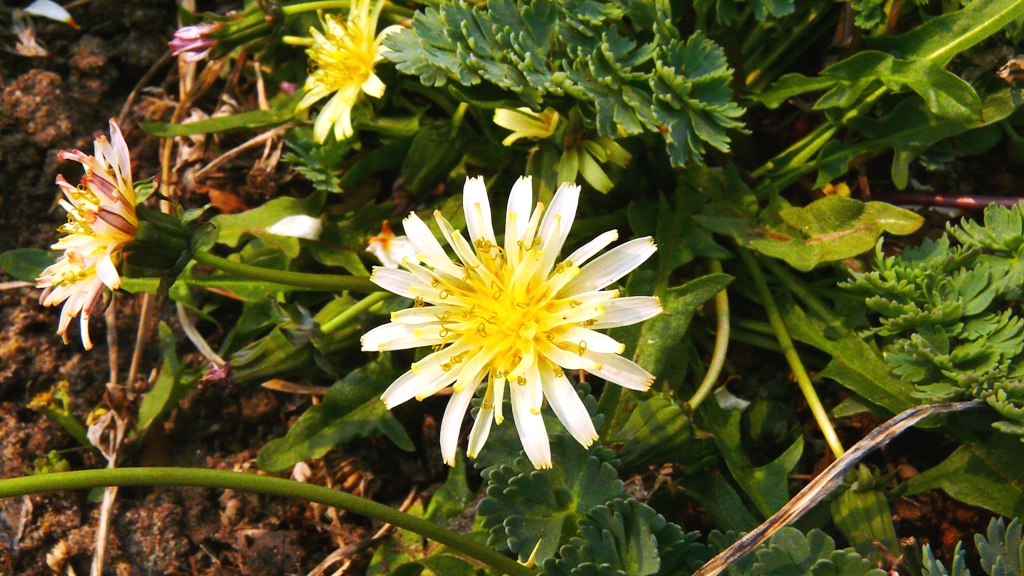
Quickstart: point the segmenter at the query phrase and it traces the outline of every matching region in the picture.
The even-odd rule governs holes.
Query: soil
[[[39,37],[51,55],[33,59],[6,52],[0,55],[0,250],[51,245],[64,215],[56,204],[54,179],[59,172],[76,182],[80,167],[57,159],[57,150],[77,148],[90,152],[95,135],[105,132],[108,119],[118,116],[135,83],[167,52],[165,43],[175,29],[176,5],[171,0],[93,0],[79,4],[72,12],[81,30],[36,18]],[[113,508],[111,532],[106,550],[105,575],[306,575],[336,548],[367,539],[379,528],[363,518],[351,517],[307,503],[195,488],[165,489],[120,489]],[[92,321],[93,351],[84,353],[75,333],[67,346],[54,334],[60,308],[41,308],[36,289],[24,288],[0,292],[0,478],[23,476],[39,469],[38,460],[55,451],[74,469],[104,467],[98,454],[84,449],[51,419],[25,407],[32,398],[63,380],[68,381],[73,411],[82,418],[103,401],[110,375],[106,324],[101,317]],[[210,382],[193,390],[165,425],[152,431],[145,446],[134,446],[126,456],[128,463],[196,466],[256,473],[255,458],[261,445],[281,435],[308,404],[307,398]],[[72,568],[76,574],[89,574],[99,513],[98,494],[69,492],[0,500],[0,575],[41,576]],[[443,412],[443,399],[423,402],[422,413],[401,415],[420,449],[414,456],[400,451],[384,440],[361,441],[331,453],[312,468],[310,481],[342,488],[398,507],[416,487],[421,498],[440,483],[446,473],[438,453],[436,416]],[[895,501],[895,510],[908,534],[930,543],[947,563],[957,539],[984,527],[991,514],[955,503],[940,493]],[[139,301],[119,296],[116,300],[120,384],[110,390],[132,407],[146,390],[149,373],[160,361],[151,341],[144,356],[139,381],[125,384],[139,313]],[[137,175],[148,177],[158,173],[157,141],[138,128],[137,121],[153,113],[153,103],[139,99],[123,124]],[[230,201],[259,201],[281,184],[250,175],[239,179]],[[672,518],[692,529],[707,523],[691,504]],[[373,549],[355,557],[351,573],[359,573]],[[636,479],[641,487],[654,485],[657,472],[652,470]],[[176,324],[166,307],[160,307],[161,320]],[[199,365],[200,357],[186,354],[183,360]],[[192,350],[183,340],[179,350]]]

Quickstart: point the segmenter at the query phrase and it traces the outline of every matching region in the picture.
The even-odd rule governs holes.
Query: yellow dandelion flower
[[[561,119],[560,115],[554,110],[549,108],[540,113],[534,112],[528,108],[523,107],[515,110],[507,109],[499,109],[495,110],[493,121],[498,125],[513,132],[502,141],[503,145],[510,146],[521,138],[534,139],[544,139],[549,137],[555,132]]]
[[[122,282],[116,266],[121,262],[123,245],[133,240],[139,224],[135,210],[136,198],[132,179],[129,152],[116,120],[110,119],[110,141],[103,135],[95,141],[95,153],[91,156],[77,150],[59,152],[61,160],[75,160],[83,165],[85,173],[79,186],[71,186],[62,175],[55,180],[66,197],[59,202],[68,214],[68,223],[58,229],[65,235],[51,249],[65,252],[57,262],[43,271],[35,286],[45,289],[39,302],[48,307],[64,303],[57,332],[67,344],[67,328],[74,317],[80,315],[82,341],[87,350],[92,348],[88,325],[90,316],[103,299],[105,290],[119,288]]]
[[[617,238],[617,231],[605,232],[563,259],[558,258],[575,216],[581,188],[563,183],[554,196],[549,210],[539,203],[533,208],[531,179],[525,176],[514,185],[508,203],[504,241],[499,245],[493,231],[490,206],[482,178],[468,179],[463,193],[468,240],[437,212],[433,216],[459,260],[454,263],[421,219],[410,213],[403,226],[418,254],[401,262],[405,270],[375,267],[370,280],[389,291],[415,300],[418,306],[392,314],[391,322],[367,332],[362,339],[363,350],[380,351],[432,346],[438,350],[413,365],[387,389],[381,398],[389,409],[412,398],[422,399],[450,386],[454,388],[439,431],[444,462],[453,464],[463,418],[478,387],[487,380],[482,405],[470,434],[468,454],[475,458],[486,440],[492,422],[502,423],[502,402],[508,385],[515,425],[529,459],[538,468],[551,468],[550,447],[541,412],[545,398],[566,429],[585,447],[598,437],[590,417],[564,370],[582,370],[630,389],[648,390],[653,376],[621,355],[624,345],[595,330],[638,323],[663,312],[657,297],[619,297],[619,290],[604,290],[644,262],[657,250],[650,236],[629,241],[589,261]]]
[[[317,142],[324,142],[333,125],[336,140],[352,137],[351,113],[360,93],[365,93],[375,98],[381,98],[386,87],[373,71],[375,65],[387,50],[382,43],[384,38],[399,26],[390,26],[375,36],[379,16],[386,0],[378,0],[371,10],[370,0],[356,0],[350,10],[347,21],[338,16],[320,14],[323,31],[310,28],[314,44],[307,50],[313,70],[304,84],[306,93],[296,109],[302,110],[329,95],[334,94],[317,116],[314,127],[314,135]]]

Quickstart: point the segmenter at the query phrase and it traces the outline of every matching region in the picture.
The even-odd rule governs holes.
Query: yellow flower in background
[[[103,299],[105,289],[118,289],[122,281],[117,269],[121,261],[123,246],[134,239],[139,223],[135,212],[136,198],[132,179],[129,152],[116,120],[110,119],[110,141],[103,135],[95,141],[95,153],[91,156],[77,150],[59,152],[61,160],[75,160],[83,165],[85,173],[79,186],[71,186],[61,174],[56,181],[66,197],[59,202],[68,214],[68,222],[58,229],[65,234],[51,249],[65,252],[56,263],[44,270],[36,282],[36,287],[45,289],[39,302],[48,307],[64,303],[57,332],[67,344],[67,328],[74,317],[80,315],[82,341],[87,350],[92,348],[88,325],[90,316]]]
[[[509,197],[503,243],[499,245],[492,226],[490,205],[482,178],[467,179],[463,197],[468,240],[437,211],[434,215],[440,230],[459,260],[454,263],[421,219],[413,213],[404,221],[404,229],[416,251],[416,258],[403,258],[402,269],[375,267],[370,280],[389,291],[415,300],[418,306],[391,314],[391,322],[367,332],[362,339],[363,351],[381,351],[433,346],[436,351],[417,362],[381,396],[388,409],[414,398],[421,400],[450,386],[454,387],[439,431],[443,461],[453,466],[462,422],[475,392],[486,381],[482,404],[469,438],[468,455],[475,458],[486,441],[492,422],[502,423],[502,402],[508,385],[515,425],[528,457],[536,468],[552,467],[548,436],[541,413],[544,399],[572,436],[587,447],[598,437],[591,418],[564,370],[582,370],[630,389],[647,390],[654,376],[620,355],[625,346],[596,330],[638,323],[663,312],[656,297],[619,297],[619,291],[604,289],[639,266],[657,251],[651,237],[635,239],[593,258],[618,237],[615,230],[600,235],[562,260],[559,256],[575,217],[581,188],[565,183],[557,191],[548,210],[540,203],[533,207],[531,178],[523,177],[515,184]]]
[[[382,59],[386,49],[382,43],[386,36],[399,27],[391,26],[375,35],[379,16],[386,0],[378,0],[371,10],[370,0],[355,0],[345,21],[341,16],[320,15],[323,32],[310,27],[313,43],[307,51],[312,69],[305,83],[305,95],[298,105],[297,110],[303,110],[327,96],[333,94],[317,116],[314,127],[314,135],[317,142],[324,143],[333,125],[335,139],[341,140],[352,136],[351,112],[361,92],[378,99],[384,94],[385,86],[373,71],[375,64]]]
[[[508,147],[521,138],[533,139],[544,139],[549,137],[555,132],[561,119],[560,115],[554,110],[549,108],[540,113],[534,112],[525,107],[514,110],[508,109],[496,109],[493,121],[498,125],[513,132],[501,142]]]

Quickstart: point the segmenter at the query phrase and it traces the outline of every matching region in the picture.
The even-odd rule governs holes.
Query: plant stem
[[[812,292],[806,284],[786,267],[771,259],[764,259],[764,264],[776,277],[784,283],[789,290],[830,325],[837,327],[841,325],[841,319]]]
[[[465,536],[441,527],[428,520],[404,513],[382,504],[333,489],[269,476],[228,471],[192,468],[165,468],[155,467],[90,470],[47,474],[0,480],[0,498],[13,497],[46,492],[113,486],[190,486],[234,490],[310,501],[360,514],[418,533],[510,576],[534,576],[534,572],[513,560]]]
[[[352,0],[320,0],[290,5],[281,7],[281,11],[286,16],[304,12],[319,10],[350,9],[352,5]],[[387,2],[382,11],[387,13],[399,15],[405,18],[410,18],[415,14],[413,10]]]
[[[383,289],[372,283],[369,278],[357,276],[306,273],[296,272],[259,267],[235,262],[201,251],[195,251],[192,256],[195,261],[212,267],[227,273],[246,278],[285,285],[333,292],[352,291],[367,293],[382,291]]]
[[[770,323],[774,329],[776,338],[818,425],[837,459],[845,452],[798,354],[759,265],[750,251],[742,247],[738,247],[739,252],[750,273],[761,299]]]
[[[320,329],[323,333],[328,334],[340,327],[345,325],[357,316],[390,296],[389,292],[376,292],[357,302],[343,311],[337,316],[321,325]]]
[[[281,41],[286,45],[299,46],[312,46],[314,42],[313,38],[309,37],[304,37],[296,36],[286,35],[281,37]]]
[[[715,386],[725,361],[730,337],[730,315],[727,291],[724,289],[715,295],[715,304],[717,319],[717,329],[713,355],[706,374],[700,385],[688,403],[693,410],[697,409]],[[716,259],[710,259],[711,272],[719,274],[723,272],[720,260]]]

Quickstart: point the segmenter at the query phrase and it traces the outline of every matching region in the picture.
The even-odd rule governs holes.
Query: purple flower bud
[[[217,44],[218,40],[210,36],[224,27],[222,23],[205,23],[196,25],[183,27],[176,31],[173,39],[168,44],[174,56],[181,56],[185,62],[195,62],[207,56],[212,48]]]

